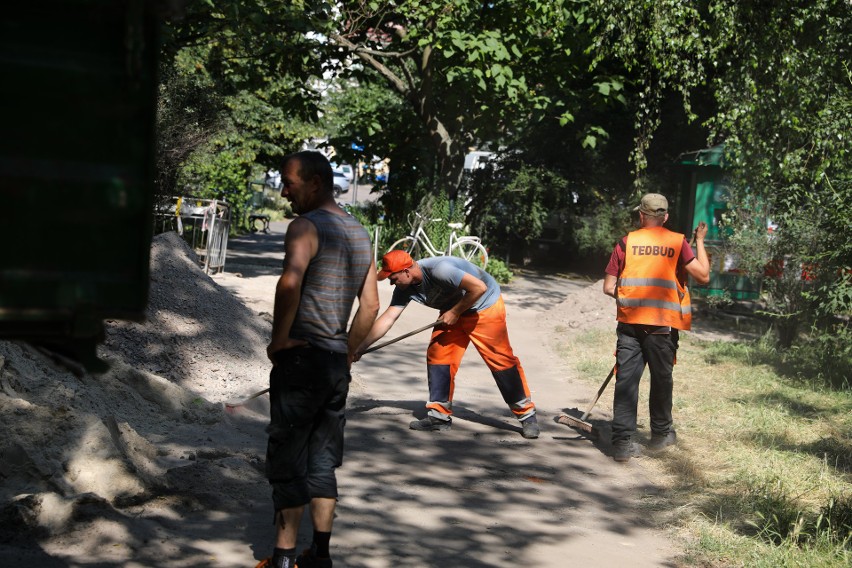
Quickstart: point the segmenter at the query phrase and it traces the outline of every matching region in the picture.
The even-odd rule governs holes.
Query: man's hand
[[[459,319],[459,315],[454,313],[453,311],[448,311],[441,313],[438,319],[446,326],[450,326],[456,323]]]
[[[288,338],[286,341],[278,343],[270,343],[267,348],[267,357],[275,364],[273,356],[275,353],[281,350],[307,346],[309,342],[302,340],[296,340]]]
[[[364,352],[352,352],[348,353],[348,363],[350,367],[354,362],[358,362],[362,356]]]
[[[704,240],[708,232],[708,226],[705,222],[701,221],[698,225],[694,231],[693,237],[693,241]]]

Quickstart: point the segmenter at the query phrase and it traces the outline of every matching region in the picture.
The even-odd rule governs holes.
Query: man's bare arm
[[[465,273],[459,286],[465,293],[461,299],[449,310],[441,314],[439,319],[447,325],[452,325],[457,322],[460,316],[474,305],[487,291],[487,285],[481,280],[469,274]]]
[[[617,277],[606,273],[603,284],[603,293],[607,295],[617,299],[616,284],[617,286]]]
[[[358,348],[371,330],[375,322],[379,309],[379,299],[377,287],[377,280],[375,264],[371,263],[358,297],[359,305],[349,330],[348,339],[348,352],[350,365],[354,359]]]
[[[705,222],[700,222],[694,233],[696,249],[696,256],[694,260],[685,265],[686,272],[690,275],[700,284],[708,284],[710,277],[709,259],[704,244],[704,240],[708,231],[708,228]]]
[[[304,345],[304,341],[291,339],[289,335],[301,299],[301,288],[309,262],[316,254],[318,247],[318,240],[315,226],[307,219],[295,219],[288,227],[285,244],[285,266],[276,286],[271,340],[267,350],[268,357],[279,350]]]
[[[397,306],[389,306],[375,321],[366,336],[359,344],[355,352],[355,362],[359,359],[361,354],[371,345],[384,336],[392,327],[404,310],[405,309]]]

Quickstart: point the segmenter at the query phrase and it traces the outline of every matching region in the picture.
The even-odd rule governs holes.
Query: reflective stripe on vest
[[[629,234],[626,240],[624,267],[617,282],[618,299],[617,320],[626,323],[672,327],[681,330],[688,330],[691,326],[691,306],[688,290],[678,282],[676,272],[684,237],[661,227],[637,230]]]
[[[677,289],[677,284],[674,282],[669,280],[658,278],[630,278],[626,279],[619,279],[619,286],[650,286],[666,288]]]
[[[627,298],[625,299],[620,299],[618,304],[624,307],[645,307],[677,311],[683,314],[691,313],[691,306],[684,306],[679,303],[648,299]]]

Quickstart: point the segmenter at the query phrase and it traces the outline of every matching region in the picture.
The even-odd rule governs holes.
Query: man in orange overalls
[[[636,430],[639,383],[646,364],[650,367],[651,380],[649,406],[651,423],[651,438],[646,447],[655,452],[676,443],[672,414],[673,370],[680,330],[689,330],[691,325],[691,304],[686,282],[686,273],[702,284],[709,282],[709,261],[704,245],[708,225],[700,223],[695,232],[697,257],[683,236],[662,227],[668,219],[668,202],[663,195],[652,193],[644,195],[638,208],[641,228],[629,234],[616,244],[606,271],[603,292],[617,299],[617,320],[616,381],[613,407],[612,440],[615,461],[624,462],[641,454],[641,448],[633,439]]]
[[[499,285],[488,273],[464,259],[448,256],[423,259],[415,262],[407,252],[395,249],[384,255],[378,280],[388,279],[395,287],[390,305],[376,321],[357,351],[362,352],[389,331],[411,300],[439,310],[442,325],[434,329],[427,352],[427,370],[429,389],[428,413],[425,418],[409,423],[412,430],[440,431],[451,429],[452,403],[456,374],[467,347],[472,342],[491,372],[504,400],[521,424],[523,438],[538,438],[540,431],[523,369],[510,344],[506,324],[506,313]]]

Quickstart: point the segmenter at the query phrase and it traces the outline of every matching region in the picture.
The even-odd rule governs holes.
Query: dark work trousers
[[[350,376],[346,353],[332,352],[309,346],[278,351],[273,356],[276,363],[270,374],[270,418],[266,470],[273,489],[273,502],[276,510],[306,505],[313,498],[337,498],[338,492],[335,470],[342,464],[345,420],[345,406],[349,388]]]
[[[665,435],[672,429],[672,402],[673,380],[672,373],[678,340],[678,330],[639,325],[619,323],[617,327],[617,368],[613,410],[612,433],[612,443],[628,441],[636,431],[640,379],[647,363],[651,379],[649,402],[651,428],[652,434]]]

